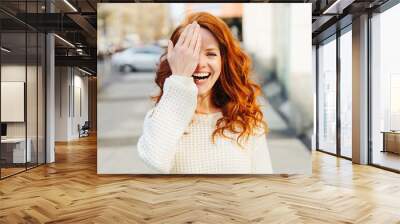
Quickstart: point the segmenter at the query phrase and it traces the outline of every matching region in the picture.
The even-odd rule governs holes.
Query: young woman
[[[250,59],[243,51],[224,22],[211,14],[202,12],[191,14],[172,34],[166,54],[162,57],[161,62],[156,74],[156,83],[160,88],[160,95],[153,97],[157,105],[146,114],[144,124],[143,133],[137,144],[140,157],[148,164],[164,173],[196,174],[215,174],[260,173],[267,174],[272,173],[271,161],[266,141],[267,126],[263,119],[263,114],[256,100],[260,90],[259,86],[250,80]]]

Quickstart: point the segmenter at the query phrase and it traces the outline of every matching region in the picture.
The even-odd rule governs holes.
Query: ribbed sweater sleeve
[[[194,114],[197,104],[197,88],[191,77],[187,77],[176,75],[172,75],[166,79],[163,88],[163,94],[157,105],[147,113],[145,117],[142,136],[138,139],[137,147],[139,155],[146,163],[156,168],[165,174],[170,172],[176,151],[176,146],[182,136],[184,131],[188,126]]]

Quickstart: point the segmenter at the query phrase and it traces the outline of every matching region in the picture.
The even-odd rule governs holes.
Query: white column
[[[313,132],[311,142],[311,150],[315,151],[316,150],[316,146],[317,138],[316,140],[317,134],[316,132],[317,128],[316,129],[317,121],[317,101],[316,97],[317,91],[316,84],[316,74],[317,76],[316,66],[317,60],[316,56],[317,52],[316,53],[317,49],[315,45],[312,45],[312,85],[313,93],[312,91],[313,97]]]
[[[55,162],[55,147],[54,143],[55,125],[55,47],[54,34],[50,33],[46,35],[46,97],[46,163],[50,163]],[[47,12],[54,12],[54,7],[50,1],[46,1]]]
[[[46,59],[47,63],[46,68],[46,84],[47,88],[46,95],[46,143],[46,163],[51,163],[55,161],[54,135],[55,131],[55,71],[54,73],[55,64],[54,47],[55,49],[54,39],[54,35],[50,33],[46,35]]]

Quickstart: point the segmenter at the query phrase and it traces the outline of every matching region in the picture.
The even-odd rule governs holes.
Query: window
[[[352,38],[351,25],[348,31],[344,33],[340,36],[340,123],[341,121],[340,130],[340,144],[341,142],[340,150],[340,154],[345,157],[352,158]]]
[[[400,6],[399,4],[379,14],[374,15],[371,20],[372,38],[372,57],[371,90],[371,119],[372,123],[371,127],[372,147],[372,163],[381,166],[397,170],[400,170],[400,90],[400,64],[398,60],[398,54],[400,51],[400,33],[397,27],[400,20]]]
[[[318,82],[319,87],[318,90],[319,94],[318,113],[319,122],[318,133],[318,147],[320,150],[332,153],[336,153],[336,43],[335,36],[333,36],[330,41],[319,46],[318,51],[318,61],[319,65],[318,70],[319,77]]]

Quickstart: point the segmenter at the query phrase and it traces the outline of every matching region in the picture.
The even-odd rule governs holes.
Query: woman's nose
[[[206,56],[202,55],[200,55],[199,58],[198,67],[200,68],[205,67],[207,63],[207,59]]]

